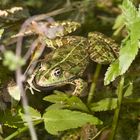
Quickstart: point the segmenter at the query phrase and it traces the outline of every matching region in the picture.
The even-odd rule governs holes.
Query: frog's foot
[[[34,93],[33,89],[39,92],[41,91],[35,87],[33,83],[34,77],[36,75],[32,74],[27,80],[27,84],[29,85],[26,85],[26,89],[29,89],[33,95]]]
[[[30,85],[29,86],[26,86],[25,90],[29,89],[30,90],[31,94],[34,94],[34,90],[36,91],[41,92],[40,90],[34,87],[33,85],[32,86]],[[33,89],[34,89],[34,90]]]
[[[114,40],[108,37],[101,33],[97,32],[90,32],[88,35],[89,49],[89,53],[91,60],[92,60],[98,63],[103,64],[110,64],[112,62],[118,57],[119,53],[119,48],[118,44],[116,44]]]
[[[78,78],[80,79],[75,79],[72,84],[76,85],[75,86],[75,89],[72,94],[73,95],[77,96],[81,96],[81,95],[84,90],[86,86],[87,88],[87,83],[82,79]]]

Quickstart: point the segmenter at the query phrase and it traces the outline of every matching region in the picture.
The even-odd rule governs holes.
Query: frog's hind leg
[[[67,42],[67,39],[63,39],[63,37],[75,31],[82,26],[81,25],[79,22],[71,21],[57,21],[50,25],[50,34],[54,34],[53,37],[50,38],[46,36],[45,39],[45,41],[46,45],[52,49],[56,49],[63,46],[63,45],[68,44],[63,42]]]
[[[119,48],[118,44],[116,44],[114,40],[108,37],[101,33],[97,32],[91,32],[88,34],[89,50],[88,48],[89,55],[91,59],[92,60],[98,63],[103,64],[109,64],[115,60],[118,56],[119,52]]]

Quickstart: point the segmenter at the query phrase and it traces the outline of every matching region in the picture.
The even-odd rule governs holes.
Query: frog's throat
[[[73,84],[73,81],[78,77],[74,76],[70,78],[69,79],[57,82],[55,82],[51,84],[49,84],[45,86],[38,85],[35,79],[34,79],[32,83],[33,83],[33,84],[37,89],[44,90],[50,90],[56,88],[54,87],[58,87],[68,84]]]

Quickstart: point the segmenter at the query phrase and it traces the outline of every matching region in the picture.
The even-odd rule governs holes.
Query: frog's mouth
[[[34,80],[32,82],[34,86],[38,89],[43,90],[52,90],[56,88],[57,87],[63,86],[69,84],[73,83],[71,82],[73,81],[78,77],[74,76],[66,80],[60,81],[62,82],[58,81],[60,82],[55,82],[51,84],[45,85],[47,86],[42,86],[38,84],[37,83],[35,77]]]

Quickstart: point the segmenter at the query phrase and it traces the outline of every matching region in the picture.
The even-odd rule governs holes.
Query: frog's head
[[[44,62],[41,62],[41,65],[36,72],[34,79],[35,84],[38,86],[47,88],[48,87],[53,87],[60,86],[71,83],[74,79],[82,75],[83,71],[85,70],[86,66],[88,63],[87,61],[88,57],[88,53],[86,52],[84,47],[78,47],[79,43],[77,48],[75,45],[66,45],[57,49],[46,55]]]
[[[69,72],[64,68],[60,66],[54,66],[56,67],[52,66],[54,67],[51,66],[50,68],[49,64],[46,64],[44,63],[37,72],[34,78],[34,82],[36,86],[48,88],[51,87],[61,86],[69,83],[75,78],[75,75],[74,75]]]

